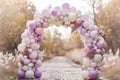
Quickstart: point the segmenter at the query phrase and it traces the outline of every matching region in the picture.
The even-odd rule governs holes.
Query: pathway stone
[[[68,59],[64,57],[60,56],[59,57],[55,57],[52,59],[45,62],[44,61],[41,67],[42,72],[42,76],[41,80],[84,80],[81,75],[81,67],[78,65],[74,63]],[[99,79],[102,80],[107,80],[109,79],[101,78]]]
[[[41,80],[83,80],[83,79],[80,74],[81,70],[79,65],[77,65],[68,59],[64,57],[56,57],[43,63],[41,69],[43,74]]]

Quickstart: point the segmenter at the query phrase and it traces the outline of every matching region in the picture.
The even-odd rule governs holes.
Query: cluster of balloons
[[[83,70],[81,74],[82,74],[83,78],[88,79],[95,80],[99,77],[99,73],[103,71],[104,69],[103,64],[104,66],[103,56],[105,53],[105,49],[104,51],[105,44],[104,40],[101,36],[98,30],[98,28],[94,23],[92,18],[88,15],[81,15],[81,12],[74,7],[70,7],[68,3],[64,3],[61,7],[57,6],[52,10],[50,9],[45,9],[40,12],[36,12],[34,16],[34,20],[30,21],[28,21],[26,25],[27,27],[27,29],[23,32],[21,36],[22,39],[22,43],[18,45],[18,49],[21,54],[19,59],[20,61],[18,74],[19,78],[40,78],[42,74],[39,68],[41,65],[41,57],[43,53],[42,51],[39,51],[40,44],[42,41],[42,35],[44,28],[48,28],[51,25],[61,26],[62,25],[66,27],[70,27],[69,26],[73,29],[79,28],[79,30],[82,36],[82,40],[84,44],[86,51],[85,56],[82,62],[83,66],[82,68]]]
[[[20,52],[19,57],[19,62],[20,62],[19,64],[18,77],[22,79],[26,78],[30,79],[28,78],[40,78],[42,74],[39,68],[41,65],[41,55],[42,57],[44,52],[43,51],[39,51],[40,44],[42,41],[42,36],[43,28],[39,26],[38,22],[35,20],[32,21],[28,21],[26,24],[27,28],[21,35],[22,41],[18,46],[18,51]]]

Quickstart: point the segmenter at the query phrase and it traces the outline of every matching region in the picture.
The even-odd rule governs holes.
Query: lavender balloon
[[[98,71],[94,70],[91,70],[88,75],[90,80],[97,80],[99,74]]]
[[[41,42],[43,38],[42,35],[38,35],[38,42]]]
[[[69,4],[68,3],[64,3],[62,6],[63,9],[68,10],[69,8]]]
[[[104,47],[104,43],[101,39],[99,42],[98,40],[97,47],[99,48],[103,48]]]
[[[19,70],[18,73],[18,77],[21,79],[25,78],[25,72],[23,70]]]
[[[35,79],[36,78],[40,78],[42,75],[42,73],[40,71],[36,70],[34,74]]]
[[[56,11],[52,11],[51,13],[54,17],[55,15],[56,17],[57,13]]]
[[[30,29],[32,29],[32,30],[36,28],[36,23],[34,21],[31,21],[27,22],[27,23]]]

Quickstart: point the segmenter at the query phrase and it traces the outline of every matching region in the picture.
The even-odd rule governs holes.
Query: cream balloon
[[[77,17],[75,13],[70,13],[68,17],[68,19],[70,22],[74,22],[75,21]]]
[[[103,56],[99,54],[95,54],[94,59],[94,61],[99,63],[100,62],[101,62],[103,57],[101,57]]]
[[[24,43],[20,43],[22,44],[19,44],[17,48],[18,48],[18,51],[23,52],[24,52],[25,48],[26,48],[26,44]]]
[[[25,77],[28,78],[34,78],[34,71],[30,70],[29,70],[27,71],[26,72]]]
[[[23,66],[22,70],[23,69],[25,71],[29,70],[29,67],[27,66]]]
[[[82,64],[85,66],[90,66],[91,60],[90,60],[87,58],[83,58]]]

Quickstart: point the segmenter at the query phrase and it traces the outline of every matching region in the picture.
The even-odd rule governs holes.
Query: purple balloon
[[[34,74],[35,79],[36,78],[40,78],[42,76],[42,72],[41,72],[37,70],[36,70]]]
[[[38,42],[41,42],[42,40],[42,35],[38,35]]]
[[[97,46],[99,48],[103,48],[104,46],[104,42],[101,40],[102,41],[98,41]]]
[[[34,21],[30,21],[32,22],[28,22],[30,23],[28,24],[30,29],[32,29],[32,30],[36,28],[36,23]]]
[[[94,70],[91,70],[88,75],[90,80],[97,80],[99,74],[98,71]]]
[[[68,10],[70,6],[69,5],[68,3],[64,3],[62,6],[63,9]]]
[[[56,17],[57,13],[56,11],[52,11],[51,13],[54,17],[55,15]]]
[[[87,33],[86,29],[82,28],[84,29],[81,29],[81,34],[84,35],[85,35],[86,31]]]
[[[18,77],[21,79],[25,78],[25,72],[23,70],[19,70],[18,73]]]

